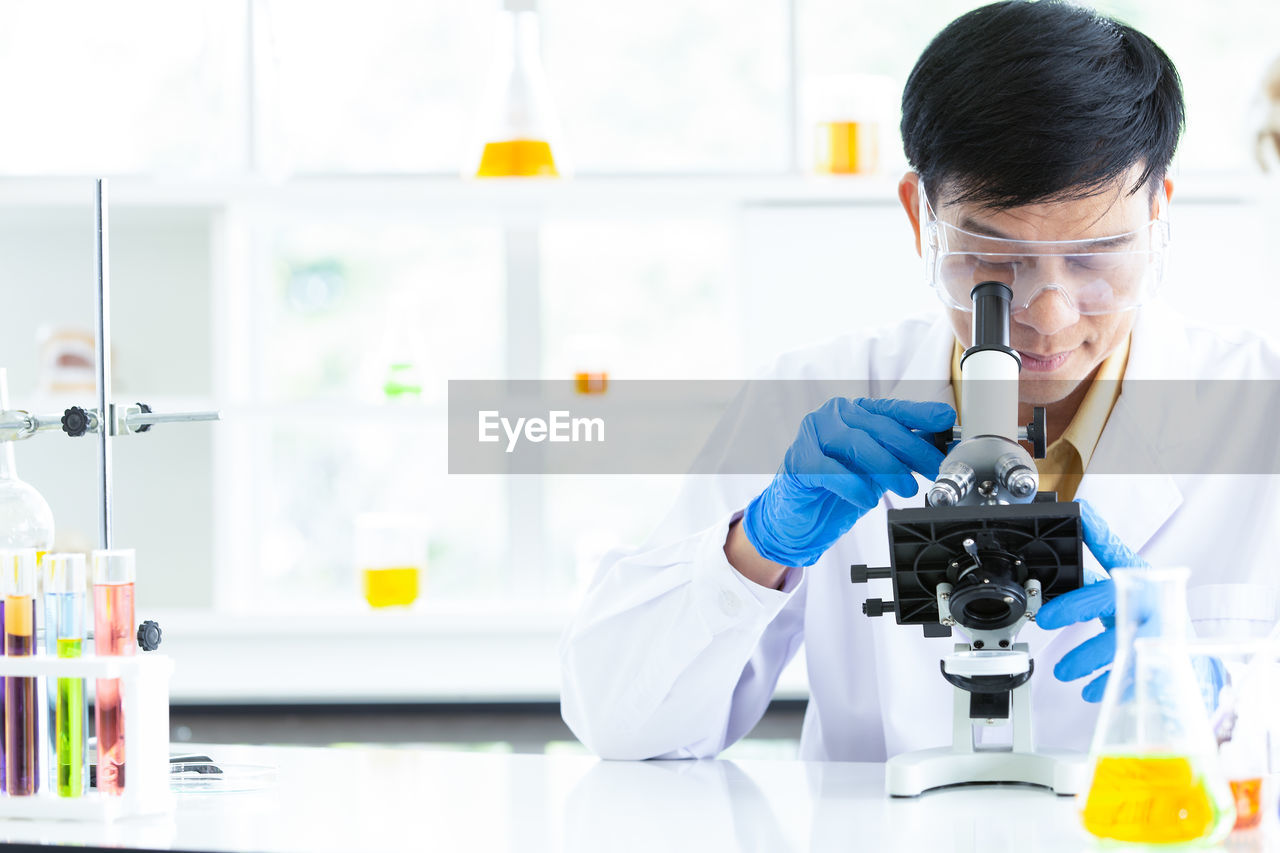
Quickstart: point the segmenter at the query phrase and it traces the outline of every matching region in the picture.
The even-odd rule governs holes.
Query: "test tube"
[[[7,584],[4,579],[15,572],[17,564],[23,559],[23,552],[19,549],[0,549],[0,636],[4,635],[5,628],[4,607],[4,591]],[[0,793],[6,792],[6,767],[4,743],[5,739],[3,734],[5,727],[5,679],[0,677]],[[0,655],[5,654],[4,643],[0,641]]]
[[[84,554],[53,554],[45,557],[45,653],[60,658],[80,658],[85,634],[86,562]],[[79,797],[84,792],[87,724],[87,708],[84,698],[84,682],[82,678],[59,677],[50,688],[52,709],[51,746],[49,753],[49,785],[60,797]]]
[[[131,656],[137,651],[134,630],[134,585],[136,574],[135,553],[133,549],[94,550],[92,557],[95,613],[94,617],[95,649],[97,656]],[[95,716],[97,739],[97,788],[102,793],[119,795],[123,793],[125,782],[125,735],[120,680],[116,678],[96,680]]]
[[[5,676],[5,718],[4,725],[6,790],[10,796],[31,795],[38,790],[36,755],[38,745],[36,719],[39,712],[36,700],[36,681],[35,677]],[[32,656],[35,652],[35,609],[37,558],[35,549],[24,549],[15,554],[11,562],[6,561],[3,581],[5,588],[5,608],[4,643],[6,656]]]

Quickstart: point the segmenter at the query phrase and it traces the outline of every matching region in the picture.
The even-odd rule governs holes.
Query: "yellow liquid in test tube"
[[[1184,843],[1199,840],[1212,834],[1224,818],[1235,819],[1220,808],[1204,776],[1188,757],[1173,755],[1117,756],[1099,757],[1082,815],[1085,828],[1099,838],[1135,843]]]
[[[413,566],[381,568],[367,568],[362,570],[364,594],[369,604],[376,608],[411,605],[417,598],[419,593],[420,568]]]
[[[480,165],[476,177],[559,177],[549,142],[531,139],[516,139],[505,141],[490,142],[485,144]]]

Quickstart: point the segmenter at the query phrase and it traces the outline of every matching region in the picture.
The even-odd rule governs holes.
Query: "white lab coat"
[[[604,758],[711,757],[750,731],[766,709],[782,670],[804,642],[810,690],[800,749],[801,758],[881,762],[891,754],[950,743],[951,688],[940,675],[938,661],[960,639],[924,638],[920,627],[862,615],[861,605],[868,597],[893,598],[889,579],[854,585],[849,580],[849,565],[889,566],[885,509],[923,505],[924,488],[911,500],[890,493],[810,568],[791,571],[782,590],[766,589],[743,578],[727,561],[722,550],[730,524],[769,481],[769,476],[690,477],[673,511],[643,546],[607,554],[561,644],[562,710],[565,721],[585,745]],[[1273,620],[1280,574],[1273,557],[1280,532],[1280,478],[1273,476],[1102,475],[1108,455],[1175,441],[1180,424],[1161,422],[1158,412],[1135,411],[1122,390],[1076,495],[1091,502],[1120,538],[1154,565],[1189,565],[1191,618],[1206,625],[1227,617]],[[944,316],[910,320],[880,334],[848,336],[782,357],[771,372],[773,378],[866,379],[890,395],[897,379],[929,383],[935,399],[951,404],[950,369],[953,334]],[[1192,328],[1161,306],[1148,306],[1136,321],[1125,379],[1280,379],[1280,348],[1253,335]],[[1031,624],[1017,638],[1030,644],[1036,669],[1032,682],[1036,742],[1042,746],[1087,750],[1098,707],[1080,699],[1081,681],[1066,685],[1052,677],[1052,668],[1062,654],[1101,629],[1096,620],[1049,633]],[[1239,429],[1280,429],[1222,413],[1225,442]]]

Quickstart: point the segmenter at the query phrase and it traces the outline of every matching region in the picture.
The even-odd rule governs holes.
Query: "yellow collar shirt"
[[[1041,491],[1057,491],[1059,501],[1069,501],[1073,499],[1119,394],[1129,352],[1129,340],[1127,336],[1119,347],[1102,362],[1076,414],[1062,435],[1047,448],[1046,458],[1036,460]],[[951,381],[958,411],[960,407],[961,359],[963,352],[958,340],[953,347],[951,366]]]

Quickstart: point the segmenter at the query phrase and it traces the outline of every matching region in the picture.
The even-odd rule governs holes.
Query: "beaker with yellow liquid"
[[[374,608],[406,607],[418,600],[427,565],[428,534],[426,526],[419,517],[401,513],[365,513],[356,518],[355,559],[365,600]]]
[[[801,92],[806,133],[812,136],[812,170],[819,175],[869,175],[881,171],[880,147],[884,128],[893,124],[897,111],[897,85],[888,77],[868,74],[820,74],[805,78]]]
[[[1141,844],[1185,844],[1193,842],[1215,842],[1227,836],[1235,820],[1233,797],[1221,770],[1218,752],[1187,645],[1186,569],[1129,568],[1113,572],[1117,595],[1116,630],[1117,648],[1091,749],[1091,781],[1080,798],[1082,820],[1087,831],[1102,839]]]
[[[871,174],[879,170],[879,128],[876,123],[868,121],[833,120],[820,122],[815,131],[815,171],[821,174],[842,175]]]
[[[536,0],[503,0],[503,7],[497,22],[497,49],[488,89],[481,102],[478,154],[480,162],[467,166],[466,174],[477,177],[560,177],[563,172],[563,151],[558,122],[541,57]]]

